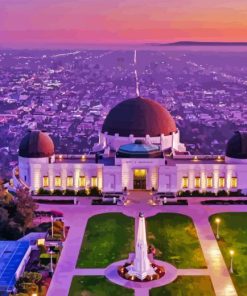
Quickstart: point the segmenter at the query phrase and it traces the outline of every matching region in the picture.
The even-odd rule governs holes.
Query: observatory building
[[[23,184],[29,187],[35,193],[41,188],[47,189],[52,191],[56,189],[64,190],[69,189],[78,190],[91,187],[97,187],[104,192],[120,192],[124,190],[156,190],[160,192],[173,192],[191,190],[218,192],[220,190],[232,191],[247,190],[246,176],[247,172],[247,132],[236,132],[227,144],[225,155],[191,155],[184,144],[180,142],[180,133],[172,116],[163,106],[153,100],[139,97],[122,101],[110,111],[105,120],[99,136],[99,142],[95,145],[91,154],[87,155],[63,155],[55,152],[54,143],[49,135],[41,131],[29,131],[20,143],[19,152],[19,164],[13,173],[15,185]]]

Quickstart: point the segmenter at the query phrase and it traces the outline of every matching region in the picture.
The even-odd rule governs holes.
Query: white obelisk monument
[[[143,213],[140,213],[139,215],[138,230],[136,243],[135,250],[135,258],[133,264],[128,267],[128,274],[131,276],[135,276],[141,280],[145,279],[147,275],[151,276],[156,274],[154,270],[148,257],[148,249],[146,235],[146,228],[145,219]]]

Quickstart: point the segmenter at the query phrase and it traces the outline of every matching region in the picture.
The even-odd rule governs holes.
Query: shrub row
[[[242,190],[232,191],[220,190],[216,193],[209,191],[201,192],[198,190],[191,191],[187,190],[185,191],[180,191],[178,194],[178,196],[187,197],[219,197],[236,196],[246,196],[240,191]]]
[[[247,201],[245,200],[205,200],[207,201],[202,201],[201,204],[206,205],[246,205],[247,203]]]
[[[81,189],[77,191],[76,191],[72,189],[61,190],[59,189],[55,189],[53,192],[44,188],[40,188],[38,191],[37,195],[46,196],[46,195],[51,196],[102,196],[102,194],[98,187],[91,187],[88,189]]]

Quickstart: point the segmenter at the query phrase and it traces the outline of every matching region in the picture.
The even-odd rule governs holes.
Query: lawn
[[[178,214],[162,213],[155,216],[148,218],[147,221],[148,244],[153,244],[156,249],[156,258],[165,261],[169,262],[174,265],[178,268],[205,268],[206,266],[203,254],[201,248],[193,222],[190,217]]]
[[[209,276],[184,276],[182,277],[178,277],[175,281],[168,285],[152,289],[151,288],[150,295],[151,296],[205,296],[213,296],[215,295],[213,287]]]
[[[133,290],[122,287],[114,284],[108,281],[105,277],[97,276],[74,276],[72,282],[69,293],[69,296],[107,296],[111,295],[118,296],[134,296],[134,294]]]
[[[229,252],[232,248],[235,252],[233,269],[234,267],[234,273],[232,277],[235,287],[239,296],[245,296],[247,289],[247,213],[222,213],[210,217],[210,222],[215,233],[216,233],[216,229],[215,218],[218,217],[221,219],[219,230],[220,235],[220,239],[218,243],[224,258],[227,266],[230,267],[230,257]]]
[[[128,258],[130,252],[134,252],[134,219],[118,213],[108,213],[91,217],[88,221],[82,244],[77,263],[77,267],[82,268],[94,268],[92,267],[100,268],[105,267],[114,262]]]

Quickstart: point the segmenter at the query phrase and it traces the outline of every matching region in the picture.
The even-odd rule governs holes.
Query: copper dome
[[[32,158],[50,157],[50,156],[54,155],[54,144],[52,140],[48,134],[44,132],[40,131],[29,131],[24,137],[21,142],[19,148],[19,156],[23,157]]]
[[[236,131],[232,137],[230,139],[227,144],[226,149],[226,156],[230,158],[243,159],[247,159],[247,134],[246,130],[245,132]]]
[[[151,137],[157,137],[162,134],[167,135],[177,131],[175,122],[173,118],[169,112],[157,102],[153,100],[145,98],[141,98],[137,98],[129,99],[122,102],[117,105],[110,111],[105,120],[102,128],[102,132],[106,132],[110,135],[118,134],[123,137],[127,137],[132,134],[136,137],[145,137],[147,134]]]

